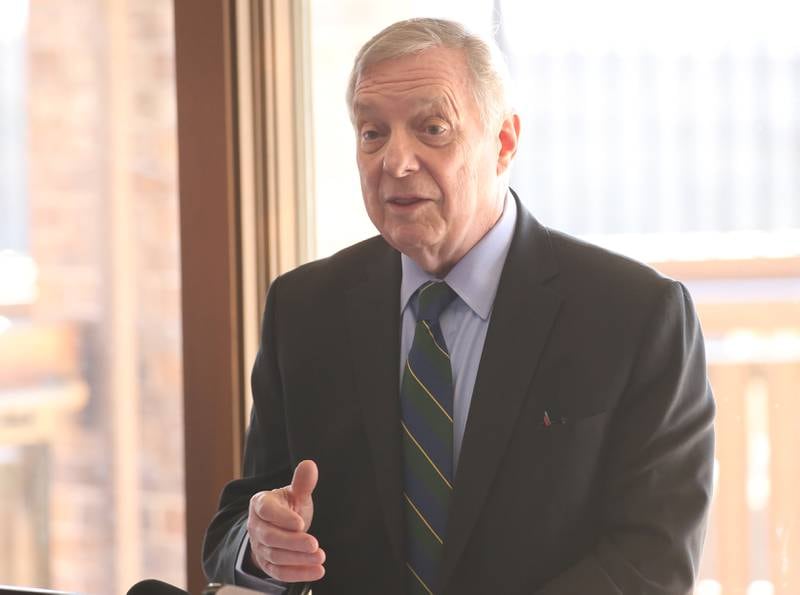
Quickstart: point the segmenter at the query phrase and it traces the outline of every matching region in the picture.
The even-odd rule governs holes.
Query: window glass
[[[534,213],[545,223],[649,260],[800,255],[800,175],[796,141],[800,123],[800,40],[790,23],[800,17],[800,8],[796,2],[773,0],[764,3],[678,2],[653,7],[629,0],[595,3],[573,0],[556,3],[502,2],[502,37],[518,92],[518,106],[526,126],[511,182]]]
[[[181,332],[172,3],[168,1],[3,0],[0,4],[0,583],[95,593],[123,593],[145,575],[185,585]]]

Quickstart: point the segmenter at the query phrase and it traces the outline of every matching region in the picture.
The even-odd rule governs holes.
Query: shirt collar
[[[483,320],[487,320],[490,314],[499,283],[500,277],[513,235],[517,214],[516,201],[507,193],[503,212],[499,220],[484,236],[453,268],[443,280],[454,290],[461,300]],[[404,254],[401,254],[402,274],[400,301],[402,314],[416,290],[426,281],[438,279],[421,269],[417,263]]]

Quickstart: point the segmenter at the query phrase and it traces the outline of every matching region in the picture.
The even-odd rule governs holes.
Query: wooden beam
[[[141,489],[139,472],[140,406],[141,399],[138,367],[139,339],[137,330],[138,312],[137,253],[135,246],[133,199],[130,189],[131,153],[128,133],[131,120],[130,43],[128,0],[107,0],[105,4],[109,57],[105,64],[108,102],[107,132],[109,164],[107,215],[103,245],[107,246],[103,274],[107,284],[106,303],[108,316],[105,328],[107,348],[110,354],[105,370],[111,416],[110,444],[112,452],[113,535],[114,589],[121,594],[141,578],[142,564]]]
[[[787,257],[783,258],[767,258],[691,261],[670,261],[650,262],[649,264],[665,275],[681,280],[716,279],[783,278],[800,278],[800,257]]]
[[[224,483],[239,474],[243,428],[242,403],[240,233],[238,221],[236,136],[235,129],[234,3],[223,0],[175,0],[176,75],[178,123],[182,274],[186,513],[187,517],[187,579],[189,592],[200,593],[205,582],[200,563],[201,546],[205,529],[216,509],[219,495]]]
[[[800,301],[782,301],[718,302],[704,302],[698,301],[696,305],[699,318],[702,324],[704,334],[708,337],[728,333],[739,330],[761,333],[771,333],[788,330],[800,332]]]

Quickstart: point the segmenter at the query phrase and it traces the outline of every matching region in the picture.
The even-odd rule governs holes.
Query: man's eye
[[[368,129],[361,132],[361,139],[364,141],[371,141],[377,139],[378,133],[376,130]]]
[[[443,134],[448,130],[444,126],[436,124],[432,124],[425,127],[425,132],[430,135],[434,136],[438,136]]]

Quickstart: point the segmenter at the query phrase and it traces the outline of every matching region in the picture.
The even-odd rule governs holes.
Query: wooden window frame
[[[200,592],[205,582],[200,563],[202,540],[224,484],[240,475],[243,441],[250,399],[248,375],[257,348],[259,323],[268,284],[277,275],[306,260],[313,251],[313,197],[307,67],[308,0],[175,0],[176,87],[177,92],[182,278],[187,580],[189,592]]]

